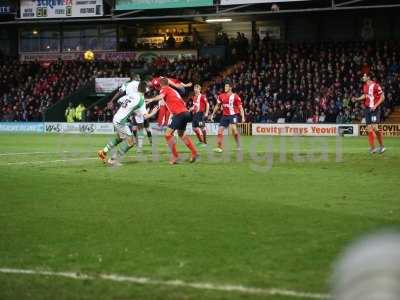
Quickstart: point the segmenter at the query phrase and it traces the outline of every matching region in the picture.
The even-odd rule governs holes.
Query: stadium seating
[[[363,114],[363,103],[352,103],[351,98],[361,93],[361,74],[367,72],[383,86],[387,98],[382,108],[384,117],[388,117],[396,104],[400,104],[400,86],[399,43],[391,42],[373,43],[361,43],[357,42],[308,44],[309,43],[290,44],[274,43],[266,39],[249,46],[248,55],[240,55],[236,64],[227,67],[224,72],[222,62],[210,59],[186,60],[171,63],[166,59],[160,58],[147,65],[144,61],[122,62],[112,62],[96,61],[91,63],[82,61],[58,61],[47,65],[36,62],[20,62],[16,60],[4,59],[0,62],[0,121],[39,121],[44,111],[56,102],[89,83],[96,77],[114,77],[127,76],[131,68],[146,68],[149,73],[172,76],[184,81],[203,82],[212,78],[206,85],[206,93],[213,110],[216,100],[216,95],[223,90],[223,81],[229,80],[243,100],[247,122],[312,122],[343,123],[360,122]],[[110,121],[113,112],[104,107],[94,107],[87,115],[87,121]]]
[[[252,49],[246,59],[230,68],[228,73],[224,75],[224,79],[232,82],[236,91],[241,97],[244,103],[247,122],[269,122],[274,123],[280,121],[301,123],[306,122],[348,123],[361,121],[363,114],[363,103],[355,103],[351,101],[352,96],[359,96],[361,91],[361,77],[363,72],[367,72],[383,86],[387,98],[382,108],[385,117],[389,116],[394,106],[400,104],[400,86],[399,43],[386,42],[374,44],[353,42],[349,43],[332,43],[310,44],[302,43],[294,45],[286,44],[280,44],[265,40],[257,46],[253,45]],[[210,86],[208,92],[209,97],[215,104],[215,94],[222,90],[221,80],[217,81]]]

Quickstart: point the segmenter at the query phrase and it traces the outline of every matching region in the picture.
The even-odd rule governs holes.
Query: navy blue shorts
[[[188,112],[184,112],[173,116],[172,119],[171,123],[169,126],[169,128],[182,131],[186,130],[187,123],[191,122],[192,120],[191,114]]]
[[[195,128],[203,128],[205,126],[204,119],[204,113],[202,112],[198,112],[193,115],[192,127]]]
[[[379,124],[381,120],[381,115],[380,108],[378,108],[374,111],[373,111],[369,108],[367,108],[366,111],[365,118],[366,124]]]
[[[219,126],[226,128],[229,127],[230,124],[237,124],[239,121],[238,115],[232,115],[230,116],[222,116]]]

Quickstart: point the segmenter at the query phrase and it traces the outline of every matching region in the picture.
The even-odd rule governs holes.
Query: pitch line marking
[[[44,154],[60,154],[71,153],[75,153],[71,151],[67,151],[51,152],[44,152],[38,151],[36,152],[19,152],[15,153],[11,152],[7,153],[0,153],[0,156],[6,156],[27,155]],[[78,152],[81,153],[83,152]]]
[[[14,274],[37,275],[56,277],[61,277],[79,280],[94,280],[98,279],[116,282],[125,282],[146,285],[171,286],[175,287],[190,288],[201,290],[211,290],[227,292],[236,292],[246,294],[277,296],[285,296],[294,298],[315,299],[330,299],[329,295],[325,294],[302,292],[290,290],[274,288],[266,288],[268,289],[251,287],[240,285],[218,284],[203,282],[187,282],[179,280],[160,280],[144,277],[126,276],[115,274],[103,274],[91,275],[82,273],[68,272],[61,272],[45,271],[26,269],[0,268],[0,273],[7,274]]]
[[[34,161],[16,162],[10,162],[6,164],[1,164],[4,165],[18,165],[35,164],[40,164],[53,163],[64,162],[77,161],[88,160],[92,160],[99,159],[96,157],[87,158],[89,157],[85,158],[66,159],[48,160],[44,161]]]

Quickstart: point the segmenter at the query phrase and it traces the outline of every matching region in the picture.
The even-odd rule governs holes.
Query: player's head
[[[224,89],[225,92],[228,93],[232,92],[232,87],[230,83],[229,82],[225,82]]]
[[[130,75],[131,80],[140,81],[141,80],[140,75],[132,72]]]
[[[368,74],[364,73],[362,79],[363,82],[366,82],[370,80],[370,76],[369,78]]]
[[[163,87],[170,85],[168,83],[168,79],[163,77],[163,78],[160,79],[160,86]]]
[[[199,84],[195,84],[194,87],[194,92],[197,94],[201,93],[201,85]]]

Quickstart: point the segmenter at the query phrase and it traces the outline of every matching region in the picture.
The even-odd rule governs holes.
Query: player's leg
[[[203,134],[200,128],[200,126],[199,113],[195,113],[197,114],[194,114],[192,124],[193,131],[194,131],[197,137],[200,144],[202,144],[204,143]]]
[[[123,127],[121,136],[124,136],[124,140],[120,145],[118,150],[115,156],[114,156],[110,159],[108,161],[109,164],[114,165],[119,164],[119,162],[126,154],[135,144],[135,139],[132,132],[127,124]]]
[[[121,137],[122,131],[121,125],[118,123],[114,123],[114,128],[115,128],[117,132],[116,136],[115,136],[111,139],[109,141],[105,146],[104,148],[98,151],[98,156],[101,161],[106,162],[107,157],[107,153],[123,141],[123,138]]]
[[[139,113],[135,113],[135,114],[134,118],[137,125],[137,132],[136,139],[138,147],[138,150],[141,150],[143,146],[144,136],[144,118],[143,114]]]
[[[374,112],[373,119],[372,121],[374,121],[373,128],[374,130],[380,146],[378,150],[378,153],[382,154],[383,153],[386,151],[383,140],[383,134],[382,129],[378,126],[380,122],[380,111],[379,109]]]
[[[150,144],[152,144],[152,133],[150,127],[150,123],[148,119],[147,119],[145,120],[144,121],[144,127],[146,131],[148,139]]]
[[[217,136],[217,148],[214,149],[214,151],[219,153],[223,152],[223,148],[224,132],[225,128],[228,128],[230,123],[229,117],[227,116],[222,116],[218,129]]]
[[[172,126],[174,125],[171,123],[170,127],[167,128],[165,134],[165,139],[169,148],[171,152],[170,164],[176,164],[179,155],[176,148],[176,142],[174,136],[175,129]]]
[[[206,128],[204,120],[204,117],[200,125],[200,128],[202,132],[203,136],[203,141],[206,146],[207,144],[207,135]]]
[[[367,127],[368,133],[368,139],[370,148],[369,150],[371,154],[376,153],[377,151],[377,149],[375,147],[375,140],[376,136],[375,131],[372,125],[370,123]]]
[[[237,122],[238,120],[236,116],[234,116],[233,118],[232,116],[232,120],[230,125],[232,133],[233,136],[237,146],[237,150],[240,150],[240,136],[239,131],[237,126]]]
[[[371,154],[376,153],[375,144],[375,136],[376,138],[375,132],[372,126],[372,113],[370,109],[368,107],[366,110],[365,120],[367,125],[368,138],[369,146],[369,151]]]
[[[189,112],[185,112],[178,115],[176,119],[176,128],[178,131],[178,135],[186,146],[191,152],[191,157],[190,162],[195,162],[197,158],[198,154],[197,155],[197,150],[194,145],[190,137],[185,134],[187,123],[191,122],[191,116]]]

